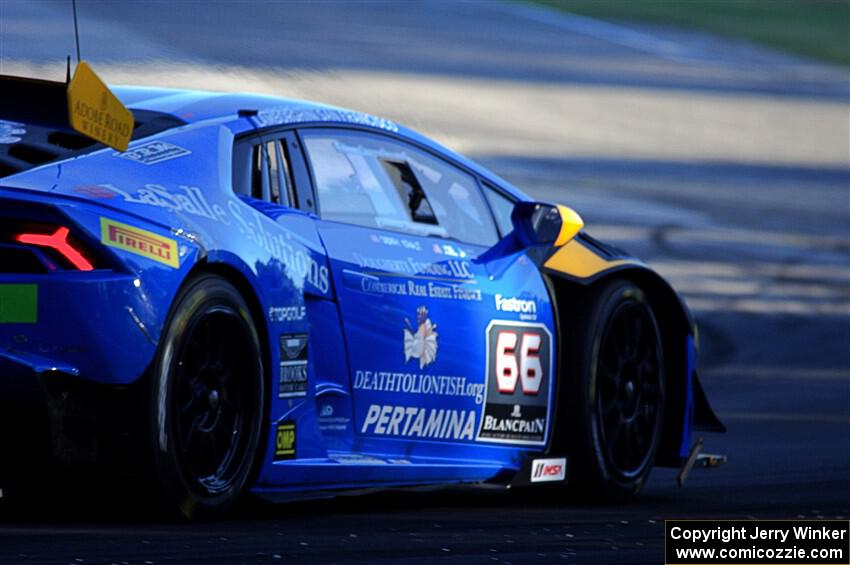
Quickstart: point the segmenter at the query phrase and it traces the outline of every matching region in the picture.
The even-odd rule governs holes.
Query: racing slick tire
[[[569,403],[568,424],[576,432],[571,483],[573,495],[611,502],[621,501],[637,493],[645,483],[650,473],[661,438],[665,399],[665,369],[661,335],[654,311],[644,292],[629,280],[615,278],[595,289],[580,308],[580,319],[574,327],[577,331],[567,348],[573,371],[567,371]]]
[[[161,498],[167,510],[191,519],[205,519],[220,516],[232,507],[252,475],[261,438],[265,396],[264,373],[260,340],[245,300],[229,282],[215,275],[201,275],[189,281],[178,294],[163,335],[151,378],[150,443],[154,475]]]

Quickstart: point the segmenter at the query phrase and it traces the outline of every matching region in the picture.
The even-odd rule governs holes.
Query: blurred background
[[[850,3],[846,0],[616,0],[464,1],[420,0],[352,1],[77,1],[82,55],[108,82],[225,91],[250,91],[322,101],[385,116],[414,128],[479,161],[535,197],[567,203],[583,214],[590,233],[641,255],[682,291],[700,323],[704,388],[730,433],[707,438],[706,450],[729,454],[730,464],[713,472],[695,472],[681,492],[673,484],[673,472],[655,472],[643,498],[623,512],[635,519],[691,516],[701,512],[724,517],[850,516],[850,160]],[[63,80],[66,56],[75,53],[71,1],[0,0],[0,73]],[[602,523],[612,515],[610,508],[595,514]],[[653,533],[644,542],[657,545],[662,539]]]

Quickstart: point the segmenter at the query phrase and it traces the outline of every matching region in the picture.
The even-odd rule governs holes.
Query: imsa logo
[[[560,482],[566,480],[566,474],[567,462],[566,458],[559,458],[555,459],[537,459],[532,462],[531,478],[530,479],[532,483],[543,482]]]

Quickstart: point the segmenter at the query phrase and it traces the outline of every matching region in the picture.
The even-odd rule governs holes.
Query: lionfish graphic
[[[404,330],[404,345],[405,363],[414,358],[419,359],[420,370],[436,360],[437,350],[438,345],[437,340],[438,335],[436,331],[437,326],[428,318],[428,311],[424,306],[420,306],[417,310],[417,326],[415,330],[409,320],[405,317],[405,323],[407,326]]]

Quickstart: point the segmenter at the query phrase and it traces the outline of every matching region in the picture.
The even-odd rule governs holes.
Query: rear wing
[[[0,75],[0,119],[16,122],[20,122],[46,128],[67,131],[72,131],[67,110],[67,83],[20,77]]]
[[[60,159],[64,159],[100,149],[105,145],[121,151],[126,150],[129,140],[143,138],[187,123],[169,114],[145,110],[128,110],[96,75],[84,61],[78,65],[73,80],[66,82],[51,81],[22,77],[0,75],[0,178]]]
[[[85,61],[81,61],[77,66],[73,77],[67,84],[58,82],[11,76],[0,76],[0,119],[68,131],[74,131],[120,151],[126,151],[134,129],[134,117]]]

